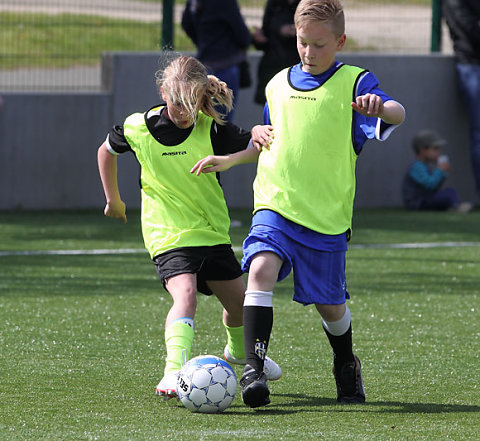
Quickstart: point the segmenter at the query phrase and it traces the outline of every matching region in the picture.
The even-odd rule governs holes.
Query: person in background
[[[233,109],[228,113],[227,120],[232,121],[234,117],[234,110],[240,85],[240,71],[239,64],[246,59],[246,51],[251,43],[251,37],[250,32],[245,23],[236,0],[188,0],[182,18],[182,26],[188,36],[197,47],[197,58],[207,67],[208,73],[214,75],[226,83],[233,92]]]
[[[470,139],[471,157],[476,193],[480,199],[480,80],[480,0],[443,0],[443,11],[450,33],[457,62],[456,66],[458,85],[467,110],[470,129]]]
[[[297,6],[300,0],[268,0],[264,11],[262,29],[256,28],[252,36],[252,41],[255,48],[264,52],[259,64],[257,74],[257,82],[254,101],[262,106],[266,103],[265,88],[270,79],[283,68],[297,64],[299,61],[299,57],[296,45],[296,32],[294,22],[294,14]]]
[[[450,187],[442,188],[450,170],[450,165],[447,155],[441,155],[441,149],[447,142],[435,132],[430,130],[424,130],[417,133],[413,139],[412,146],[416,156],[415,160],[409,167],[405,175],[402,187],[403,199],[405,207],[410,210],[449,210],[464,213],[471,211],[473,205],[469,202],[460,202],[456,189]]]

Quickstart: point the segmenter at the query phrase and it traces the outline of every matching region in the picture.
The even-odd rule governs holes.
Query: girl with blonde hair
[[[164,287],[172,297],[173,303],[167,315],[165,326],[166,360],[163,377],[156,389],[156,394],[169,398],[176,395],[177,376],[183,362],[189,359],[194,335],[194,319],[197,304],[196,297],[197,291],[207,295],[215,295],[223,306],[223,322],[227,335],[227,344],[224,349],[224,357],[231,363],[245,364],[242,311],[245,289],[241,269],[232,249],[229,233],[230,221],[227,207],[217,174],[195,174],[195,168],[201,159],[213,155],[220,155],[239,163],[255,161],[258,154],[257,148],[248,148],[250,139],[256,147],[264,143],[268,136],[260,127],[252,129],[252,134],[226,121],[216,108],[219,104],[229,110],[232,106],[232,93],[225,83],[206,73],[205,67],[193,57],[179,56],[170,62],[164,70],[157,72],[157,84],[165,104],[157,105],[144,112],[131,114],[121,126],[114,126],[98,151],[99,170],[106,198],[105,215],[127,221],[125,205],[118,190],[116,160],[117,155],[129,151],[133,152],[141,166],[142,232],[145,244]],[[281,368],[269,358],[266,367],[270,380],[281,378]],[[222,171],[220,166],[211,171]]]

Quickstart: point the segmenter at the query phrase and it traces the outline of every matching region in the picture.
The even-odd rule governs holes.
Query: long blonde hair
[[[167,66],[156,73],[156,83],[159,90],[162,86],[164,91],[172,101],[181,105],[195,121],[199,110],[211,117],[219,124],[225,124],[225,115],[218,110],[218,106],[223,106],[227,114],[233,108],[233,94],[225,82],[212,75],[208,75],[205,66],[194,57],[184,55],[180,55],[169,62]]]

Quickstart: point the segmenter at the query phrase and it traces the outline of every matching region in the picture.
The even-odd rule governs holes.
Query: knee
[[[276,280],[273,276],[274,275],[266,272],[267,271],[262,271],[262,267],[256,267],[255,269],[251,269],[249,273],[248,284],[249,289],[252,289],[252,284],[256,289],[261,290],[268,291],[272,290]]]
[[[186,288],[181,290],[177,290],[175,293],[171,293],[174,305],[175,306],[179,306],[185,309],[195,311],[197,306],[197,294],[195,288]]]
[[[248,283],[248,289],[253,289],[265,291],[272,291],[275,285],[283,261],[276,254],[269,252],[263,252],[255,256],[252,261],[249,272]]]
[[[317,310],[320,314],[323,319],[328,322],[335,322],[342,319],[345,313],[346,309],[346,303],[337,305],[321,304],[315,304]]]

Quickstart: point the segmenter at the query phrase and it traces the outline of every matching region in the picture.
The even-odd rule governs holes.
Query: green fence
[[[0,91],[20,91],[35,90],[54,91],[77,90],[101,90],[101,56],[104,51],[158,51],[172,42],[175,49],[193,51],[194,47],[181,28],[180,21],[185,1],[173,0],[60,0],[0,0]],[[440,40],[445,31],[441,24],[439,0],[399,0],[344,0],[348,38],[347,51],[405,54],[423,54],[441,49]],[[239,0],[242,12],[249,28],[260,27],[266,1],[253,0]],[[448,51],[448,45],[444,45],[443,50]]]

